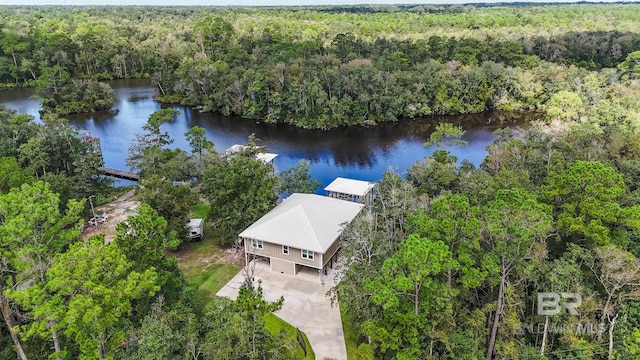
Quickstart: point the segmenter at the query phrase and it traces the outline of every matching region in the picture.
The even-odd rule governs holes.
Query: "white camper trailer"
[[[191,241],[200,240],[203,238],[204,230],[204,219],[187,219],[185,226],[188,232],[188,237]]]

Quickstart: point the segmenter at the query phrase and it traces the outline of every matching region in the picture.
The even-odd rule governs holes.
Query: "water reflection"
[[[218,114],[202,113],[185,106],[172,106],[181,112],[174,122],[164,125],[163,129],[175,140],[171,147],[189,150],[189,145],[183,135],[186,131],[197,125],[206,129],[207,138],[215,144],[216,150],[221,151],[235,144],[246,143],[248,136],[253,132],[269,150],[280,155],[274,160],[278,170],[285,170],[293,166],[301,159],[311,159],[311,173],[325,186],[337,176],[350,177],[373,181],[380,179],[384,171],[391,167],[402,173],[410,166],[433,152],[434,148],[422,146],[440,120],[461,124],[467,130],[463,138],[468,142],[468,146],[451,148],[452,153],[461,160],[466,159],[477,165],[481,163],[486,153],[485,146],[495,139],[492,133],[497,128],[517,125],[512,122],[505,122],[502,114],[486,114],[411,120],[403,120],[370,128],[357,127],[320,131],[299,129],[291,126],[260,123],[236,117],[225,117]],[[118,100],[114,111],[103,111],[69,117],[70,123],[100,138],[106,166],[118,169],[127,169],[125,161],[129,147],[136,133],[140,133],[150,114],[162,107],[153,100],[154,92],[148,80],[133,80],[122,80],[110,82],[116,92]],[[30,98],[32,91],[28,89],[16,89],[0,93],[0,102],[21,113],[29,113],[38,118],[39,102]]]
[[[120,110],[116,108],[111,110],[99,111],[93,112],[90,119],[101,126],[108,126],[109,122],[114,120],[120,111]],[[86,120],[86,115],[79,115],[75,114],[66,117],[71,121],[75,123],[82,122]]]

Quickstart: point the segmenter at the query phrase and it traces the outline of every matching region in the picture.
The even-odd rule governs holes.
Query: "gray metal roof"
[[[242,232],[239,237],[258,240],[323,253],[333,244],[342,231],[343,224],[352,221],[365,205],[312,194],[293,194]]]

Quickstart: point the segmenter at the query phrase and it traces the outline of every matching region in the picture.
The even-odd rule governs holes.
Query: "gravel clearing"
[[[97,225],[97,227],[93,225],[89,225],[88,220],[85,224],[85,228],[82,234],[83,238],[86,239],[92,235],[101,233],[105,233],[105,240],[107,243],[113,241],[115,238],[117,224],[125,220],[131,215],[135,215],[140,204],[141,203],[132,199],[135,193],[135,190],[131,190],[110,203],[95,209],[96,215],[105,212],[109,218],[105,222]]]

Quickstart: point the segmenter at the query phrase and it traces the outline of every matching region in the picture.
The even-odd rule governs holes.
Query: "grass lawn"
[[[359,359],[356,355],[357,342],[360,334],[358,330],[353,325],[350,318],[344,313],[343,307],[340,307],[341,317],[343,330],[345,339],[345,343],[347,352],[347,359],[352,360]]]
[[[191,208],[191,210],[193,218],[199,218],[206,219],[209,211],[209,206],[208,206],[203,203],[200,203]]]
[[[212,300],[216,297],[216,292],[238,273],[242,264],[229,262],[224,249],[220,247],[212,236],[207,234],[205,229],[205,238],[201,241],[184,243],[179,250],[168,254],[170,256],[175,256],[178,260],[178,264],[188,283],[195,291],[196,310],[202,309]],[[270,312],[263,317],[267,328],[273,335],[278,335],[282,329],[295,345],[294,359],[315,359],[315,354],[305,334],[303,334],[307,347],[307,356],[305,357],[302,349],[298,344],[296,336],[296,328]]]
[[[232,278],[238,273],[239,269],[233,266],[224,264],[209,264],[201,269],[192,277],[190,277],[185,274],[190,287],[195,290],[195,301],[198,308],[204,308],[208,302],[212,300],[216,297],[216,293]]]
[[[196,311],[205,307],[207,303],[214,299],[216,293],[231,279],[238,273],[244,264],[242,258],[229,253],[225,248],[219,245],[220,241],[213,234],[212,230],[205,222],[204,238],[200,241],[183,243],[177,251],[167,253],[168,256],[172,256],[177,258],[179,268],[185,277],[190,287],[195,290]],[[296,344],[294,358],[299,359],[315,359],[315,354],[305,334],[303,334],[307,347],[307,357],[297,342],[295,327],[269,312],[263,318],[267,328],[273,335],[278,335],[283,329],[287,336]],[[203,204],[198,204],[191,209],[193,218],[207,218],[209,207]]]
[[[211,241],[204,239],[202,241],[189,243],[182,245],[177,255],[178,261],[178,265],[185,277],[190,287],[195,290],[195,300],[200,309],[209,301],[215,298],[215,293],[219,290],[232,278],[238,273],[240,267],[233,264],[225,263],[221,254],[224,250]]]
[[[190,287],[195,290],[195,298],[198,308],[202,308],[211,300],[215,298],[215,293],[219,290],[232,278],[237,274],[240,269],[242,264],[235,259],[220,246],[210,230],[205,227],[205,233],[203,239],[199,241],[183,243],[177,251],[168,253],[168,255],[176,257],[178,261],[178,265],[185,277]],[[199,209],[200,213],[195,213],[198,215],[203,214],[206,219],[206,209]]]
[[[278,317],[271,313],[267,313],[262,318],[265,323],[266,327],[272,335],[278,335],[282,329],[284,330],[287,337],[293,341],[296,345],[294,354],[292,354],[294,359],[315,359],[315,354],[307,338],[306,334],[302,333],[306,344],[307,354],[305,358],[304,353],[297,340],[296,333],[296,328]]]

